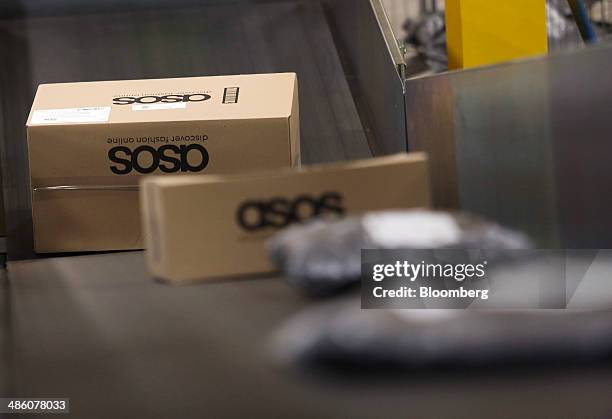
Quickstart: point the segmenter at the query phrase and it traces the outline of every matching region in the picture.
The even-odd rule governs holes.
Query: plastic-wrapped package
[[[584,362],[607,359],[612,355],[612,311],[535,310],[513,311],[427,310],[360,310],[360,298],[352,298],[342,302],[327,303],[299,314],[284,325],[273,338],[271,348],[274,360],[282,364],[294,364],[378,370],[417,369],[437,367],[469,368],[522,363],[534,363],[567,361]]]
[[[361,249],[486,249],[490,251],[513,249],[531,249],[530,240],[522,234],[472,216],[423,210],[408,210],[370,213],[358,218],[349,218],[338,221],[318,221],[305,225],[290,228],[279,233],[268,242],[268,248],[272,261],[284,272],[289,283],[306,294],[315,296],[332,294],[359,282],[361,271]]]

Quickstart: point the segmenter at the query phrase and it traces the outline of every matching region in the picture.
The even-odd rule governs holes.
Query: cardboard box
[[[447,33],[447,45],[450,69],[464,69],[546,54],[548,50],[546,0],[522,0],[502,1],[480,0],[447,0],[445,4]]]
[[[241,171],[298,166],[300,161],[299,115],[297,79],[294,73],[229,76],[41,85],[38,90],[27,125],[34,222],[35,250],[40,253],[139,249],[143,247],[138,196],[139,179],[148,174],[178,175],[200,173],[233,173]]]
[[[426,154],[412,153],[354,162],[243,176],[192,176],[177,178],[152,177],[144,180],[141,190],[141,198],[148,264],[154,276],[171,281],[184,281],[269,272],[273,270],[266,253],[265,242],[274,233],[290,224],[308,220],[315,215],[336,217],[376,210],[430,206],[430,189]]]

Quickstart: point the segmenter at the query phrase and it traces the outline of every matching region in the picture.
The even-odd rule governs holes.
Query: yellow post
[[[546,0],[446,0],[447,45],[450,69],[462,69],[494,64],[515,59],[545,54],[548,52],[546,17]]]

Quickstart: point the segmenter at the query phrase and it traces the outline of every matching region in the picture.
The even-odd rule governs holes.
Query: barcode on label
[[[225,88],[223,98],[223,104],[236,104],[238,103],[239,93],[239,87],[227,87],[229,88]]]

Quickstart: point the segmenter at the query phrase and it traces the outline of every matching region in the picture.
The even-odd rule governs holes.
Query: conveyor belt
[[[10,262],[10,281],[0,280],[0,393],[7,396],[24,395],[71,398],[71,417],[92,419],[125,418],[355,418],[485,418],[502,416],[508,418],[575,417],[610,418],[612,403],[609,393],[612,382],[612,369],[607,364],[583,365],[561,364],[527,368],[446,370],[390,374],[347,373],[279,368],[267,348],[271,336],[287,318],[316,303],[301,296],[279,278],[267,278],[212,282],[174,288],[152,280],[146,273],[141,252]]]

